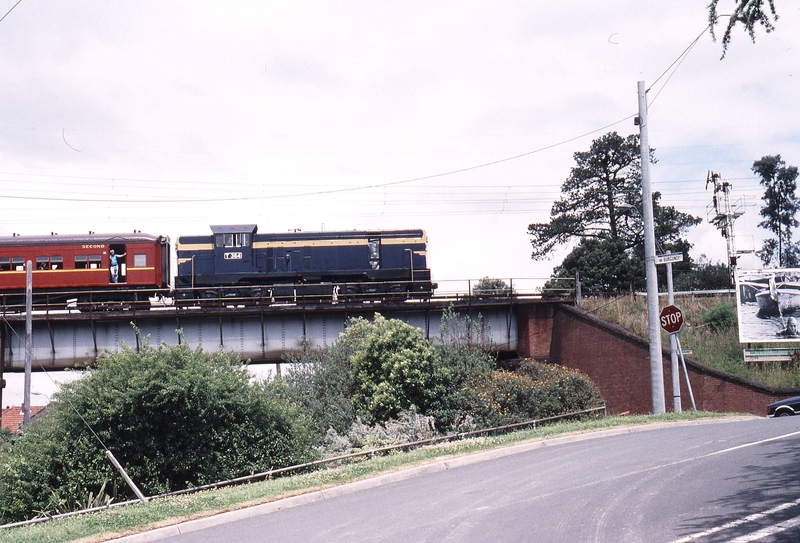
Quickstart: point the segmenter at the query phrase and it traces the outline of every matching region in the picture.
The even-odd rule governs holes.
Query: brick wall
[[[606,400],[609,412],[639,414],[652,412],[649,345],[647,341],[617,326],[601,320],[572,306],[557,305],[553,307],[552,336],[549,355],[551,361],[581,371],[590,377]],[[766,406],[773,401],[791,396],[800,395],[800,388],[773,388],[705,366],[694,360],[686,358],[687,369],[698,410],[719,412],[746,412],[761,416],[766,415]],[[667,411],[673,411],[673,399],[669,349],[666,343],[662,359],[665,382],[665,399]],[[681,401],[683,410],[691,410],[691,402],[682,370],[681,372]]]
[[[531,304],[518,306],[517,311],[518,335],[518,353],[524,353],[524,357],[539,359],[549,359],[553,334],[553,325],[554,309],[559,304],[553,303],[547,304]]]

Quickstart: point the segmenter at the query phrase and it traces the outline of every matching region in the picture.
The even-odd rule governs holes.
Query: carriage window
[[[24,257],[13,257],[12,260],[12,269],[18,271],[24,271],[25,269],[25,261]]]
[[[88,267],[91,269],[97,269],[101,267],[101,255],[89,255],[88,259],[89,265]]]
[[[36,270],[50,270],[61,269],[63,264],[63,257],[58,256],[54,257],[42,256],[36,256]]]
[[[146,254],[135,254],[134,256],[133,267],[138,268],[142,268],[147,266],[147,261]]]
[[[76,255],[75,258],[75,269],[87,269],[88,267],[88,260],[87,256],[83,255]]]
[[[11,259],[9,258],[0,258],[0,271],[11,271]]]

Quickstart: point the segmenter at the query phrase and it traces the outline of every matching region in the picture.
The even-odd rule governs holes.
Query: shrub
[[[440,345],[435,348],[423,338],[420,331],[399,321],[386,320],[377,313],[373,324],[362,318],[350,318],[345,330],[331,347],[306,352],[294,360],[282,382],[286,385],[286,397],[316,422],[320,440],[336,440],[350,432],[356,421],[356,401],[359,414],[370,423],[401,417],[416,408],[420,414],[434,417],[437,428],[449,428],[457,418],[463,418],[467,404],[462,391],[464,382],[471,373],[489,371],[494,368],[494,349],[485,326],[448,308],[443,314],[440,329]],[[406,352],[407,360],[401,361],[397,357],[390,359],[387,353],[395,349]],[[382,401],[393,408],[375,408]],[[362,390],[356,393],[356,378]]]
[[[732,303],[728,302],[721,302],[713,307],[702,316],[702,321],[709,326],[715,332],[723,332],[732,329],[738,325],[737,313]]]
[[[513,293],[511,287],[503,280],[486,276],[479,280],[473,288],[473,293],[478,296],[507,296]]]
[[[103,354],[97,368],[89,370],[86,377],[65,385],[55,396],[44,417],[15,442],[10,453],[0,458],[0,515],[5,522],[34,516],[36,511],[72,510],[100,495],[102,489],[118,499],[133,496],[104,455],[102,443],[109,448],[145,494],[152,495],[312,460],[312,433],[295,409],[276,399],[275,384],[251,383],[249,374],[236,357],[222,353],[210,355],[186,346],[153,348],[145,343],[139,354],[125,347],[120,352]]]
[[[435,384],[435,355],[433,346],[424,337],[421,331],[397,319],[386,319],[376,312],[374,321],[361,346],[351,358],[354,390],[353,400],[357,413],[363,415],[368,422],[384,422],[415,405],[422,413],[426,413],[429,388]]]
[[[480,316],[477,322],[466,316],[462,316],[451,307],[443,312],[440,328],[439,345],[436,350],[435,382],[429,390],[426,414],[434,416],[438,428],[443,429],[458,426],[467,415],[470,408],[470,401],[464,390],[466,381],[476,375],[481,375],[492,371],[496,367],[495,347],[490,338],[489,331],[480,321]]]
[[[502,370],[483,374],[474,374],[466,385],[465,393],[471,404],[471,414],[479,427],[491,427],[558,415],[563,413],[595,407],[602,403],[602,398],[588,378],[576,371],[552,364],[543,364],[525,360],[515,372]]]
[[[345,434],[355,421],[355,411],[352,400],[353,395],[352,358],[362,346],[365,339],[372,329],[371,324],[366,319],[358,317],[347,320],[345,330],[333,345],[327,348],[304,352],[299,358],[287,360],[292,363],[283,379],[289,401],[293,401],[316,425],[321,440],[331,428],[337,434]]]
[[[413,408],[408,411],[400,413],[398,417],[379,424],[367,425],[360,418],[356,419],[346,435],[341,435],[331,429],[328,431],[322,446],[325,456],[330,457],[397,444],[413,442],[431,438],[438,435],[433,418],[419,413]]]

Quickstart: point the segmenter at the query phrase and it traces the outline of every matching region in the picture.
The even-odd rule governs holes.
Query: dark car
[[[768,405],[768,417],[775,417],[792,416],[800,413],[800,396],[797,396],[775,402]]]

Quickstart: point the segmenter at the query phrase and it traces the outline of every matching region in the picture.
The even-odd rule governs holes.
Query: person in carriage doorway
[[[126,253],[123,253],[117,256],[112,248],[109,253],[110,255],[110,263],[111,283],[118,283],[119,275],[119,266],[118,259],[126,257]]]

